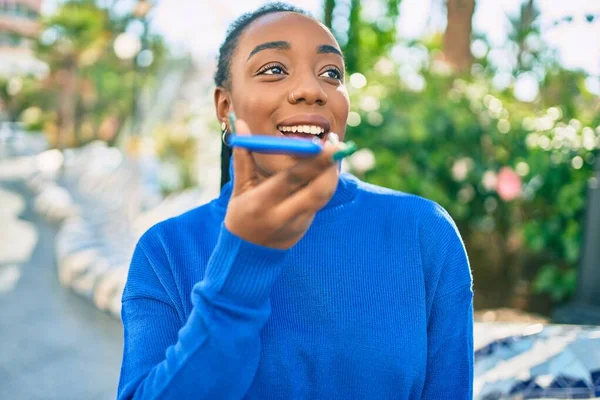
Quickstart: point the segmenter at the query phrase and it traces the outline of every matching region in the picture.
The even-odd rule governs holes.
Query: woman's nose
[[[326,105],[328,97],[321,85],[321,83],[318,78],[312,77],[314,78],[302,78],[300,84],[298,84],[294,90],[290,92],[288,99],[293,105],[301,102],[304,102],[309,105],[315,104],[322,105]]]

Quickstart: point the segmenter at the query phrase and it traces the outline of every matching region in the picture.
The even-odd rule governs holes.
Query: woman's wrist
[[[241,238],[230,232],[223,223],[217,243],[209,260],[202,283],[203,289],[217,296],[222,296],[231,301],[241,302],[249,306],[260,306],[267,300],[272,286],[281,271],[287,251],[256,245]]]

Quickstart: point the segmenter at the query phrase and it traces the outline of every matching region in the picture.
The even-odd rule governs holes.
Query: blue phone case
[[[247,136],[231,135],[228,142],[232,146],[242,147],[254,152],[272,154],[285,154],[314,155],[319,154],[323,148],[320,142],[309,139],[276,137],[264,135],[253,135]]]

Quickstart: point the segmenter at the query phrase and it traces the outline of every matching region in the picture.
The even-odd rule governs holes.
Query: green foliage
[[[563,300],[573,292],[576,284],[576,270],[572,268],[565,271],[562,270],[554,264],[549,264],[542,267],[533,285],[534,290],[538,293],[548,293],[554,301],[559,301]]]
[[[400,51],[422,60],[416,68],[403,67],[385,55],[365,74],[369,85],[360,89],[350,87],[353,111],[362,117],[360,125],[349,128],[348,133],[360,146],[370,148],[376,156],[376,166],[365,174],[365,179],[373,183],[424,196],[437,202],[447,209],[456,221],[468,248],[477,285],[485,296],[502,287],[503,293],[495,301],[491,295],[483,303],[493,305],[508,301],[505,289],[514,287],[518,281],[531,281],[536,276],[533,288],[536,293],[548,293],[554,301],[563,300],[572,293],[581,240],[586,191],[600,143],[600,128],[592,125],[600,110],[578,83],[581,78],[579,73],[550,71],[539,93],[555,96],[554,107],[546,108],[548,97],[529,104],[515,99],[509,90],[499,91],[493,88],[490,75],[483,71],[468,78],[455,78],[436,57],[436,53],[420,44],[407,45]],[[557,86],[554,76],[560,76],[563,81]]]
[[[22,77],[0,78],[0,119],[5,119],[11,121],[17,121],[22,112],[36,102],[40,93],[40,83],[38,79],[32,76],[20,76]]]
[[[62,5],[56,13],[42,19],[42,25],[47,29],[52,29],[56,35],[56,40],[47,43],[38,41],[38,54],[52,63],[62,63],[71,61],[88,63],[94,59],[86,60],[77,59],[87,52],[97,52],[104,49],[110,37],[110,32],[106,30],[109,18],[106,11],[97,7],[94,2],[70,2]]]
[[[347,0],[343,1],[325,0],[324,5],[324,23],[331,28],[334,34],[340,43],[345,56],[347,72],[351,73],[363,70],[372,66],[379,56],[389,50],[396,40],[396,21],[399,14],[398,10],[401,0],[378,0],[382,12],[377,15],[372,15],[369,19],[365,19],[362,5],[360,0]],[[340,14],[342,20],[347,20],[349,25],[347,30],[340,30],[335,23],[334,14]],[[372,3],[373,9],[378,9]],[[347,15],[342,10],[348,10]]]
[[[510,17],[511,29],[508,42],[502,48],[491,48],[485,37],[475,32],[474,37],[484,52],[478,52],[471,73],[458,78],[444,61],[442,34],[421,41],[405,42],[397,41],[395,29],[386,30],[380,19],[371,22],[362,17],[352,19],[348,33],[334,31],[350,58],[348,80],[352,103],[348,134],[362,146],[373,151],[376,161],[374,167],[355,171],[372,183],[420,195],[438,202],[447,209],[456,221],[467,247],[475,277],[476,306],[488,307],[512,305],[520,293],[514,288],[528,286],[527,292],[549,297],[553,302],[563,301],[572,295],[580,253],[586,193],[600,145],[600,105],[585,87],[586,74],[561,68],[554,52],[543,44],[538,19],[539,13],[533,0],[523,1],[520,16]],[[539,93],[533,102],[520,102],[513,93],[515,81],[525,76],[535,76],[539,84]],[[380,1],[387,20],[396,22],[399,0]],[[358,70],[369,83],[362,88],[363,77],[351,75]],[[350,2],[358,10],[360,2]],[[501,75],[506,83],[498,84]]]

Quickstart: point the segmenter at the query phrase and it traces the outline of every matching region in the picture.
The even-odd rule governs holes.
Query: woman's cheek
[[[345,85],[341,85],[336,88],[336,92],[344,98],[348,106],[349,106],[350,101],[349,99],[349,95],[347,89]]]
[[[261,93],[255,93],[249,94],[246,98],[242,100],[240,114],[244,116],[252,131],[268,128],[264,125],[276,107],[277,103],[273,101],[273,95],[266,92]]]

